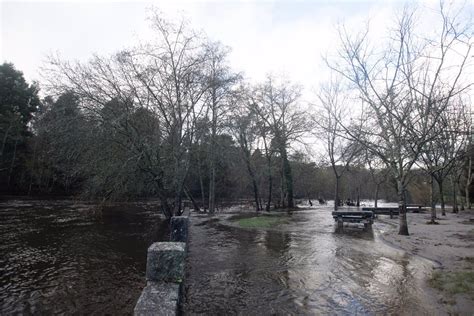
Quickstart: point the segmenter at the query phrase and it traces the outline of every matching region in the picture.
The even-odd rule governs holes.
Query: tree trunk
[[[38,142],[36,138],[35,140],[34,150],[33,154],[32,165],[31,169],[30,180],[28,190],[28,196],[30,196],[32,188],[33,178],[35,168],[37,152],[37,144]]]
[[[282,169],[280,173],[280,202],[281,208],[285,208],[286,207],[285,196],[285,185],[283,171],[283,165],[282,165],[281,169]],[[283,160],[282,163],[283,164]]]
[[[408,236],[409,234],[407,220],[406,208],[405,191],[405,186],[402,180],[398,180],[397,183],[397,188],[399,200],[399,235],[403,235]]]
[[[13,155],[11,163],[9,170],[8,180],[7,185],[7,187],[10,187],[11,182],[11,178],[13,171],[15,161],[16,157],[16,153],[18,140],[18,135],[15,140],[14,151],[13,150]]]
[[[284,146],[281,148],[281,152],[283,161],[283,171],[285,182],[287,198],[287,202],[288,208],[294,208],[293,189],[293,182],[291,166],[288,159],[287,154],[286,148]]]
[[[183,205],[182,198],[182,194],[180,193],[178,197],[178,202],[175,207],[174,210],[173,216],[179,216],[181,215],[183,211],[183,207],[181,206]]]
[[[208,209],[206,207],[206,202],[204,186],[204,182],[203,180],[201,167],[202,167],[200,155],[199,151],[197,155],[198,171],[199,181],[201,197],[201,206],[204,210]]]
[[[243,153],[245,162],[246,164],[247,170],[251,178],[253,188],[254,198],[256,206],[256,211],[259,212],[261,208],[260,206],[259,199],[260,201],[259,196],[258,187],[256,179],[255,174],[252,167],[250,158],[251,158],[249,149],[245,133],[240,131],[239,136],[239,144]]]
[[[162,197],[163,198],[160,198],[161,205],[160,208],[162,212],[165,216],[167,220],[171,219],[172,215],[173,217],[173,212],[172,208],[169,204],[167,199]]]
[[[375,194],[375,198],[374,207],[377,208],[378,206],[378,197],[380,184],[377,183],[376,186]]]
[[[454,213],[458,213],[457,193],[457,187],[455,179],[453,177],[452,181],[453,199],[453,207],[452,212]]]
[[[430,191],[431,209],[431,219],[430,223],[435,224],[436,222],[437,217],[436,214],[436,203],[434,191],[434,180],[432,176],[430,178]]]
[[[270,210],[272,198],[272,188],[273,184],[271,162],[271,154],[269,151],[266,140],[265,136],[263,134],[263,140],[265,149],[265,153],[267,162],[268,184],[268,197],[266,207],[266,211],[269,212]]]
[[[256,205],[256,210],[258,213],[261,209],[259,202],[259,198],[258,187],[257,183],[254,177],[254,175],[252,175],[252,182],[254,194],[254,197]]]
[[[445,203],[444,193],[443,186],[443,180],[437,180],[438,185],[439,189],[440,200],[441,206],[442,216],[446,216]]]
[[[215,210],[215,146],[216,138],[217,130],[216,132],[217,126],[217,111],[215,98],[215,94],[213,93],[212,121],[211,135],[210,159],[210,177],[209,182],[210,180],[209,187],[209,212],[214,214]]]
[[[473,158],[469,157],[468,170],[467,169],[468,174],[467,175],[467,179],[465,187],[465,201],[466,207],[467,209],[471,209],[470,196],[470,187],[472,180],[472,159]]]
[[[200,211],[199,205],[198,204],[191,194],[190,193],[188,189],[186,187],[184,190],[185,194],[192,203],[193,205],[194,210],[196,211]]]
[[[334,200],[334,210],[337,211],[339,206],[339,182],[340,178],[336,175],[335,187]]]
[[[182,178],[180,182],[178,183],[178,187],[175,198],[175,204],[173,210],[173,216],[180,216],[183,210],[182,207],[182,203],[184,191],[184,186],[186,185],[184,184],[187,174],[187,172],[188,168],[186,163],[183,167],[183,165],[180,167],[184,169]]]
[[[360,187],[358,187],[357,190],[357,195],[356,206],[359,207],[360,207]]]
[[[266,211],[269,212],[270,210],[272,198],[272,177],[270,173],[268,179],[269,183],[268,194],[268,198],[266,206]]]
[[[247,169],[252,181],[253,190],[255,203],[256,203],[256,210],[257,212],[260,211],[259,196],[257,181],[256,182],[255,174],[251,165],[250,159],[250,155],[247,151],[246,157],[246,161]]]
[[[205,211],[206,209],[206,203],[204,187],[204,183],[202,177],[202,173],[203,172],[199,171],[199,176],[201,199],[202,207]]]
[[[214,213],[215,211],[215,167],[212,163],[210,175],[209,190],[209,211],[210,213]]]
[[[3,155],[6,144],[8,138],[8,134],[12,126],[12,122],[9,122],[9,126],[5,132],[5,134],[3,138],[2,145],[0,152],[0,158]]]
[[[465,205],[466,209],[471,209],[470,194],[469,190],[469,186],[466,185],[465,190]]]

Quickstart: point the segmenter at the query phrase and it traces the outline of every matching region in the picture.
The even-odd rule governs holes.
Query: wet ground
[[[63,314],[98,315],[107,314],[112,315],[131,314],[145,282],[146,252],[148,246],[154,241],[167,239],[168,227],[157,211],[156,203],[121,203],[98,212],[96,205],[63,201],[8,200],[0,202],[0,315],[21,314]]]
[[[183,305],[184,314],[230,315],[234,314],[251,315],[285,314],[304,315],[333,314],[341,315],[416,314],[436,314],[435,310],[423,286],[426,273],[433,268],[429,261],[408,255],[387,245],[378,237],[380,232],[387,228],[379,222],[375,224],[373,229],[365,230],[357,225],[345,228],[341,231],[336,229],[330,207],[317,207],[308,210],[278,214],[286,218],[287,223],[271,229],[242,229],[233,220],[233,213],[221,214],[213,218],[206,215],[193,215],[192,220]]]

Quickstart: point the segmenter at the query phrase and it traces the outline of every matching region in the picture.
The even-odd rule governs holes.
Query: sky
[[[405,5],[406,1],[292,0],[271,1],[225,0],[186,1],[182,0],[166,1],[107,1],[103,0],[89,1],[10,1],[0,0],[0,62],[6,61],[11,62],[24,73],[27,80],[41,80],[41,66],[48,54],[57,53],[64,59],[86,61],[92,54],[107,55],[138,42],[151,38],[149,23],[146,19],[151,7],[158,8],[170,21],[185,16],[195,29],[204,31],[212,40],[218,40],[232,49],[229,59],[232,66],[236,71],[242,71],[247,79],[254,81],[262,80],[268,73],[283,74],[304,87],[307,95],[328,77],[329,72],[324,64],[322,56],[334,54],[337,44],[336,26],[343,23],[347,29],[356,31],[361,29],[366,21],[370,21],[371,32],[382,39],[386,34],[386,27],[394,21],[395,13]],[[437,1],[423,1],[416,4],[428,10],[437,6]],[[467,0],[467,7],[473,12],[473,0]]]

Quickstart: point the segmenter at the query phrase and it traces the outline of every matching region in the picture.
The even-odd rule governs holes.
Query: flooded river
[[[406,254],[384,244],[377,235],[385,228],[379,221],[371,231],[354,227],[336,231],[329,206],[295,212],[291,214],[281,213],[275,215],[285,217],[286,224],[270,229],[241,229],[232,219],[235,214],[229,212],[212,217],[193,214],[182,309],[185,314],[231,315],[310,314],[426,314],[432,312],[421,286],[425,271],[432,269],[430,262]],[[167,239],[168,227],[157,212],[154,203],[123,203],[96,213],[95,205],[65,201],[43,201],[13,200],[0,202],[0,314],[112,314],[131,314],[145,282],[146,249],[154,241]]]
[[[232,214],[222,215],[214,219],[203,215],[192,217],[191,238],[189,248],[183,310],[186,314],[226,314],[259,315],[278,314],[309,315],[331,314],[344,315],[415,314],[423,315],[436,313],[422,287],[424,274],[432,269],[431,263],[388,246],[379,239],[379,231],[388,228],[377,222],[372,229],[366,231],[358,227],[345,227],[342,231],[336,230],[329,206],[279,215],[286,218],[287,224],[271,229],[241,229],[232,220]]]
[[[97,206],[69,201],[43,201],[12,200],[0,202],[0,315],[19,314],[91,314],[102,315],[131,314],[145,282],[146,249],[153,241],[167,239],[168,233],[167,223],[163,222],[152,203],[119,204],[113,207],[106,208],[103,212],[95,212]]]

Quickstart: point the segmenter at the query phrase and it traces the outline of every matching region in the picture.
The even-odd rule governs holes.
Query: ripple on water
[[[288,216],[289,224],[267,230],[240,229],[226,219],[218,221],[202,217],[194,218],[187,262],[188,268],[185,284],[184,312],[190,314],[204,313],[209,314],[229,313],[252,314],[339,314],[343,315],[364,314],[395,314],[410,311],[424,313],[431,312],[430,307],[424,304],[424,294],[419,289],[420,272],[429,267],[429,263],[406,255],[383,244],[373,232],[354,227],[339,232],[335,228],[329,209],[319,209],[278,216]]]
[[[154,241],[167,239],[167,225],[163,223],[159,214],[152,210],[153,204],[142,203],[146,208],[139,205],[122,203],[118,206],[111,207],[98,214],[95,205],[68,201],[27,201],[16,200],[0,202],[0,314],[114,314],[130,314],[144,284],[147,247]]]

